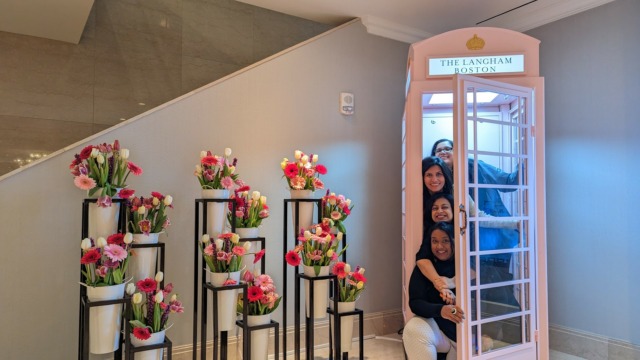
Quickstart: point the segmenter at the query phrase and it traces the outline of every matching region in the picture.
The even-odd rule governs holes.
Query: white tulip
[[[91,240],[88,238],[86,238],[81,241],[81,249],[87,251],[85,250],[89,250],[92,246],[91,245]]]
[[[258,201],[260,199],[261,195],[259,191],[253,191],[252,195],[252,199],[255,201]]]
[[[306,230],[304,232],[304,237],[307,241],[308,240],[310,239],[312,235],[310,231]]]
[[[351,266],[349,264],[345,264],[345,266],[344,270],[346,273],[350,273],[351,271]]]
[[[337,239],[341,241],[343,238],[343,234],[342,232],[338,232],[337,236],[336,237]]]
[[[326,253],[327,257],[331,258],[333,256],[334,252],[332,249],[328,249]]]
[[[96,246],[100,248],[102,248],[107,245],[107,242],[105,238],[101,237],[99,237],[96,241]]]
[[[203,158],[207,156],[207,151],[204,151],[204,150],[200,152],[200,158]]]
[[[236,233],[232,233],[231,240],[231,241],[233,244],[237,244],[239,242],[240,236],[237,234]]]
[[[162,303],[164,299],[164,295],[163,291],[158,291],[155,296],[154,298],[156,303]]]
[[[316,163],[314,162],[318,162],[318,156],[317,154],[313,154],[312,161],[312,162]]]
[[[332,241],[332,237],[331,234],[327,234],[326,238],[325,236],[325,240],[328,244],[329,243]]]
[[[96,148],[92,148],[91,155],[90,155],[92,158],[96,158],[98,156],[99,152],[100,151]]]
[[[228,157],[232,154],[232,150],[229,148],[225,148],[224,153],[226,157]]]
[[[345,202],[348,208],[349,206],[350,208],[351,202],[350,198],[349,200],[348,198]]]
[[[170,302],[173,302],[177,301],[177,295],[175,294],[173,294],[170,299]]]
[[[98,164],[102,164],[106,161],[105,160],[104,156],[101,153],[97,155],[96,160]]]
[[[167,195],[164,199],[164,205],[166,206],[170,206],[172,203],[173,199],[171,195]]]
[[[152,201],[153,206],[158,206],[160,202],[159,198],[155,197],[154,197]]]
[[[267,197],[265,196],[261,196],[260,198],[260,202],[264,205],[268,204],[267,203]]]
[[[365,271],[365,268],[361,267],[358,272],[363,275],[364,275]]]
[[[129,150],[127,149],[120,149],[120,157],[125,160],[129,158]]]
[[[300,160],[301,160],[302,163],[305,164],[309,162],[309,158],[308,155],[303,155]]]
[[[235,166],[228,166],[228,168],[231,174],[233,174],[235,171]]]
[[[248,252],[251,248],[251,244],[252,245],[250,241],[246,241],[248,242],[244,242],[243,245],[244,249]]]
[[[243,191],[241,196],[245,198],[248,196],[248,191]]]
[[[132,297],[132,302],[137,305],[137,304],[141,304],[143,299],[142,298],[142,294],[140,293],[134,293]]]
[[[126,289],[126,293],[131,296],[132,295],[135,293],[136,288],[135,284],[131,283],[128,283]]]
[[[201,241],[205,244],[207,244],[210,240],[210,238],[208,234],[204,234],[201,239]]]
[[[288,163],[288,159],[287,158],[283,158],[283,159],[280,165],[281,165],[281,168],[284,169]]]
[[[197,175],[201,175],[203,171],[202,166],[200,165],[196,165],[195,168],[196,169],[195,172]]]
[[[299,150],[295,150],[294,153],[294,157],[296,160],[300,160],[302,156],[302,152]]]
[[[222,250],[222,249],[224,245],[224,240],[220,239],[216,239],[215,242],[216,248],[218,251]]]
[[[317,226],[315,230],[315,234],[320,235],[322,232],[322,228],[321,226]]]
[[[125,244],[131,244],[133,241],[133,234],[129,232],[128,231],[125,235],[123,240]]]
[[[137,213],[140,215],[144,215],[146,212],[146,208],[143,206],[139,206],[141,207],[138,207]]]
[[[164,277],[164,276],[163,272],[159,271],[155,276],[155,281],[159,283],[163,281]]]

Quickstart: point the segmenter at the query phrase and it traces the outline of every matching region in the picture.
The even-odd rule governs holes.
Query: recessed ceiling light
[[[138,105],[142,106],[147,105],[145,103],[141,102],[139,102]]]

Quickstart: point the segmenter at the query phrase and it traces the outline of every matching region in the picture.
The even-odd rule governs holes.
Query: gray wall
[[[358,303],[367,314],[401,308],[400,207],[401,119],[404,105],[403,90],[408,45],[368,34],[360,22],[355,22],[229,78],[205,87],[77,144],[33,166],[0,180],[0,236],[3,246],[0,256],[0,330],[0,348],[5,359],[73,359],[76,355],[77,343],[81,204],[85,194],[74,187],[67,167],[73,156],[86,145],[118,140],[130,149],[132,161],[144,168],[144,175],[130,180],[130,187],[143,195],[155,190],[175,197],[168,237],[161,238],[166,244],[166,281],[173,282],[186,307],[185,314],[172,317],[173,327],[168,333],[175,346],[191,344],[192,311],[194,198],[200,198],[200,189],[193,173],[200,151],[206,149],[219,153],[230,146],[239,160],[238,173],[252,186],[267,196],[272,212],[260,231],[267,239],[267,272],[275,277],[277,286],[282,287],[282,225],[283,201],[288,195],[279,164],[283,157],[291,158],[295,149],[320,154],[320,159],[330,170],[323,180],[332,190],[349,196],[356,206],[346,224],[349,230],[349,263],[365,266],[370,284]],[[338,97],[341,90],[355,93],[355,116],[347,117],[338,114]],[[289,322],[293,321],[293,303],[290,299]]]
[[[30,153],[50,153],[184,94],[327,30],[329,26],[271,11],[231,0],[96,0],[79,45],[32,37],[0,32],[0,175],[19,167],[14,158],[29,159]]]
[[[638,111],[638,99],[640,95],[640,73],[636,64],[640,54],[638,43],[640,36],[640,3],[636,0],[619,0],[527,32],[541,41],[541,75],[545,77],[548,259],[550,323],[640,345],[640,316],[637,310],[640,288],[637,276],[640,272],[640,244],[637,233],[637,215],[632,211],[640,199],[639,180],[640,126]]]

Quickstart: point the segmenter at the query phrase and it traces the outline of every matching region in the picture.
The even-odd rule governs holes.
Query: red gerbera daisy
[[[96,249],[91,249],[81,257],[81,264],[88,264],[95,263],[100,260],[101,256],[100,252]]]
[[[107,243],[110,244],[115,244],[120,246],[124,246],[124,234],[118,233],[110,235],[107,239]]]
[[[289,178],[291,178],[295,177],[298,173],[298,168],[296,164],[294,163],[289,163],[285,166],[284,170],[285,176]]]
[[[118,192],[118,196],[122,199],[128,199],[132,196],[134,195],[135,191],[136,190],[123,188]]]
[[[298,266],[300,263],[301,259],[300,257],[295,251],[291,250],[285,255],[285,259],[288,264],[292,266]]]
[[[247,297],[250,302],[254,302],[258,301],[262,298],[264,294],[262,289],[258,286],[252,286],[248,288],[248,293]]]
[[[357,282],[363,281],[361,282],[366,283],[367,279],[366,278],[363,274],[361,274],[358,272],[354,272],[352,276],[353,279]]]
[[[137,338],[141,340],[146,340],[150,338],[151,334],[150,330],[146,327],[135,327],[133,330],[133,335]]]
[[[343,262],[339,262],[335,264],[332,271],[334,275],[337,275],[339,279],[344,279],[348,274],[345,270],[345,263]]]
[[[146,293],[150,293],[154,291],[155,291],[157,284],[155,280],[150,278],[147,278],[143,280],[139,280],[136,284],[137,288],[141,291]]]
[[[214,156],[206,156],[201,159],[201,164],[209,166],[213,166],[217,164],[218,162],[217,158]]]
[[[142,174],[143,172],[142,168],[129,161],[127,164],[127,167],[131,172],[132,173],[137,176]]]
[[[317,164],[316,166],[316,170],[319,174],[323,175],[327,174],[327,169],[324,165],[320,164]]]
[[[162,200],[164,197],[161,193],[153,191],[152,193],[151,191],[151,196],[154,197],[158,198],[158,199]]]
[[[256,252],[254,260],[253,262],[254,264],[261,260],[265,253],[265,249],[261,249],[257,254]]]

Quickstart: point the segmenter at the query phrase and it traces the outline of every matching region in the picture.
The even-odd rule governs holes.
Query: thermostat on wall
[[[339,109],[340,113],[346,115],[350,115],[354,114],[355,109],[354,104],[354,97],[353,93],[344,92],[340,92],[340,100]]]

